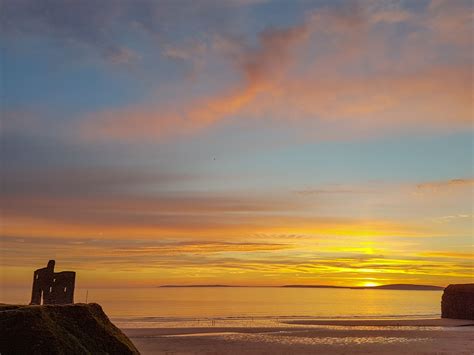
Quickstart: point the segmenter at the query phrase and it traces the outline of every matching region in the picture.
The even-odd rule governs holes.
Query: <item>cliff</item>
[[[474,320],[474,284],[454,284],[448,286],[444,291],[442,298],[442,318],[467,319]]]
[[[4,355],[13,354],[123,354],[140,354],[132,343],[118,328],[114,326],[98,304],[71,304],[69,305],[27,306],[19,305],[0,305],[0,354]]]

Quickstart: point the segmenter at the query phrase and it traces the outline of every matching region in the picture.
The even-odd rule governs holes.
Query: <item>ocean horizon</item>
[[[294,319],[392,319],[439,318],[442,291],[431,291],[364,289],[298,288],[258,287],[207,287],[171,288],[149,287],[147,288],[115,288],[77,289],[75,302],[80,303],[87,302],[99,303],[114,322],[127,328],[144,327],[155,327],[164,324],[176,323],[185,324],[205,321],[236,322],[270,321],[281,320],[290,321]],[[27,303],[30,295],[28,289],[2,290],[0,303]]]

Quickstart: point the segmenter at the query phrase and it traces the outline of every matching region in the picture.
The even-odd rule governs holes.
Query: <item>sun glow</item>
[[[372,287],[379,286],[380,284],[376,282],[370,281],[366,281],[361,284],[361,286],[366,287]]]

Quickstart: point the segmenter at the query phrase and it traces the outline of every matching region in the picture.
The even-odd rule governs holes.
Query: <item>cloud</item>
[[[4,0],[2,4],[2,29],[5,35],[14,36],[46,36],[65,47],[76,47],[88,52],[96,53],[107,61],[116,64],[133,63],[142,57],[130,47],[135,38],[151,40],[154,45],[165,47],[169,42],[172,33],[177,32],[185,25],[200,31],[214,31],[230,26],[233,22],[233,15],[238,8],[252,5],[262,1],[252,0],[244,1],[236,0],[221,2],[210,0],[193,1],[185,0],[180,2],[144,0],[137,1],[131,0],[104,0],[99,3],[93,0],[72,1],[50,0],[39,1],[33,0]]]
[[[448,215],[439,217],[434,220],[441,223],[447,223],[456,222],[464,219],[471,220],[473,219],[473,215],[471,214],[465,213],[467,214]]]
[[[312,188],[308,188],[294,191],[295,194],[305,196],[323,195],[340,194],[344,195],[348,194],[352,194],[367,193],[372,192],[368,189],[361,189],[360,187],[340,186],[329,186],[331,187]]]
[[[199,240],[176,241],[164,240],[157,241],[143,240],[135,240],[113,239],[106,240],[94,239],[71,239],[67,241],[63,241],[59,239],[42,237],[38,238],[19,239],[14,237],[4,236],[2,242],[7,250],[4,257],[9,259],[15,255],[9,252],[13,249],[23,248],[38,252],[36,257],[41,257],[48,258],[47,252],[64,254],[71,258],[78,258],[86,252],[89,258],[116,258],[120,259],[128,257],[132,259],[143,257],[158,257],[179,256],[208,255],[232,253],[240,253],[249,257],[252,253],[270,252],[274,251],[292,249],[294,246],[290,244],[280,243],[256,242],[222,242]],[[73,244],[77,249],[70,248]],[[25,262],[28,257],[25,256]]]
[[[205,181],[210,184],[212,177],[148,171],[123,170],[115,168],[59,169],[40,169],[6,170],[3,175],[1,195],[4,220],[2,233],[20,237],[49,235],[62,238],[99,236],[108,239],[117,237],[144,238],[150,239],[171,237],[222,240],[237,240],[243,237],[274,236],[275,240],[318,238],[329,236],[346,236],[359,237],[376,236],[423,237],[439,235],[464,235],[469,218],[441,219],[452,223],[432,224],[441,216],[462,216],[469,207],[469,194],[419,194],[420,188],[415,184],[363,184],[350,186],[324,185],[304,190],[291,191],[214,190],[201,191],[194,183]],[[455,179],[449,183],[455,186],[465,186],[459,182],[469,179]]]
[[[421,256],[428,257],[445,258],[464,259],[468,260],[472,259],[473,255],[472,253],[453,252],[449,251],[437,252],[434,251],[430,252],[426,252],[420,253]]]
[[[304,244],[293,243],[251,242],[247,241],[233,242],[200,241],[192,240],[181,241],[165,240],[158,241],[113,239],[109,240],[87,239],[72,239],[66,242],[60,239],[48,238],[31,238],[21,239],[6,236],[2,239],[4,262],[8,262],[8,269],[24,269],[25,282],[29,282],[32,269],[53,256],[65,267],[79,271],[81,275],[81,282],[102,281],[101,286],[115,284],[113,273],[120,273],[120,284],[133,285],[139,279],[148,285],[156,284],[158,280],[181,280],[191,284],[193,279],[201,281],[209,279],[218,280],[222,283],[239,283],[235,273],[243,275],[244,284],[254,283],[263,284],[286,284],[288,280],[320,283],[313,280],[328,280],[332,283],[342,282],[346,284],[352,277],[372,277],[376,279],[397,280],[403,279],[432,280],[440,284],[448,283],[454,279],[462,280],[470,277],[472,266],[469,256],[461,253],[455,253],[454,260],[445,260],[434,252],[426,252],[426,255],[414,255],[404,252],[391,252],[391,256],[338,252],[331,252],[318,248],[318,252],[305,252],[309,247]],[[8,273],[5,280],[9,281],[12,274]],[[274,275],[270,278],[263,275]]]
[[[159,189],[164,189],[168,186],[182,182],[196,180],[200,177],[183,174],[146,171],[127,170],[114,167],[83,167],[75,166],[58,168],[50,167],[9,169],[2,172],[2,182],[1,193],[4,198],[23,196],[27,198],[33,197],[38,198],[47,196],[49,198],[83,198],[137,194],[137,188],[145,190],[150,188]]]
[[[427,190],[431,192],[436,191],[442,191],[459,188],[468,188],[474,184],[474,178],[459,178],[455,179],[436,181],[432,181],[421,183],[416,185],[416,190],[423,191]]]
[[[472,3],[468,0],[462,0],[454,2],[447,0],[432,0],[429,4],[429,15],[424,18],[426,24],[437,36],[454,43],[459,44],[465,44],[472,43],[473,37],[472,31],[466,30],[472,25],[473,15]]]
[[[264,192],[234,191],[201,191],[190,188],[202,177],[173,173],[163,173],[146,170],[129,170],[110,167],[54,168],[48,166],[39,168],[8,169],[3,172],[1,191],[3,223],[2,233],[19,228],[26,234],[43,235],[102,235],[109,237],[117,233],[123,236],[135,236],[144,235],[150,237],[173,235],[191,235],[195,233],[202,236],[209,232],[215,237],[223,237],[228,231],[235,237],[244,230],[252,230],[252,225],[269,226],[275,218],[272,214],[285,214],[295,210],[302,203],[288,200],[284,195],[272,196]],[[206,182],[211,184],[211,178],[207,177]]]
[[[208,46],[213,56],[226,59],[228,66],[240,76],[240,80],[228,83],[227,88],[199,97],[187,98],[185,87],[179,100],[166,104],[140,104],[121,109],[111,109],[89,115],[80,128],[84,139],[137,141],[142,139],[160,140],[189,135],[217,125],[244,119],[291,123],[297,121],[301,134],[320,139],[335,139],[391,134],[402,131],[423,132],[470,129],[472,108],[472,90],[470,45],[451,41],[445,36],[439,38],[433,24],[451,20],[452,12],[446,14],[429,5],[422,13],[405,9],[375,6],[363,2],[359,5],[347,5],[338,9],[319,9],[307,13],[303,22],[284,28],[268,28],[257,34],[257,43],[240,37],[213,35]],[[186,50],[168,49],[168,55],[183,61],[191,57]],[[453,35],[464,35],[469,26],[464,25],[449,27]],[[397,33],[396,26],[402,21],[409,33]],[[444,59],[448,47],[451,51],[450,60]]]
[[[49,0],[40,2],[31,0],[7,0],[2,3],[3,21],[3,28],[6,34],[17,36],[29,35],[30,36],[45,35],[58,40],[65,45],[70,44],[89,47],[98,50],[103,57],[114,61],[125,53],[131,53],[130,49],[125,48],[119,43],[115,41],[113,32],[123,10],[124,12],[123,2],[106,0],[99,3],[91,0],[81,1],[63,1]]]
[[[362,1],[346,3],[338,7],[315,7],[308,10],[302,20],[284,27],[268,26],[254,35],[236,28],[242,28],[242,18],[235,14],[254,3],[245,1],[217,2],[211,1],[187,2],[187,7],[173,2],[133,1],[70,2],[56,1],[8,0],[3,3],[5,35],[14,36],[34,35],[52,38],[66,46],[75,45],[86,51],[95,51],[112,63],[128,64],[142,58],[156,62],[158,55],[170,61],[179,61],[190,65],[192,79],[198,87],[206,87],[213,81],[220,82],[217,89],[201,90],[197,96],[186,80],[175,89],[179,94],[165,104],[161,98],[163,89],[146,102],[87,114],[79,125],[71,124],[70,131],[88,141],[162,141],[195,134],[214,127],[244,120],[286,126],[298,122],[297,134],[320,140],[357,138],[409,132],[423,133],[467,130],[471,128],[472,96],[470,3],[461,1],[456,2],[434,1],[418,10],[395,2]],[[130,48],[135,40],[142,45]],[[172,33],[184,33],[175,39]]]
[[[196,100],[181,107],[178,111],[164,107],[133,107],[122,110],[111,110],[92,115],[83,126],[83,133],[85,137],[105,137],[123,139],[134,139],[145,136],[156,139],[191,133],[214,124],[224,118],[235,114],[248,105],[254,100],[257,94],[271,88],[270,77],[277,74],[278,70],[291,59],[290,52],[293,45],[302,41],[307,34],[307,24],[286,29],[271,29],[263,31],[259,36],[260,46],[255,49],[241,48],[242,43],[230,42],[222,38],[216,38],[215,47],[232,55],[243,76],[244,84],[218,95]],[[187,51],[172,49],[167,49],[166,54],[175,58],[186,59],[190,57]]]
[[[311,199],[302,199],[290,193],[279,193],[263,191],[202,191],[182,188],[193,178],[185,175],[142,173],[88,169],[84,171],[76,170],[57,171],[7,174],[2,187],[2,214],[4,218],[2,233],[14,236],[42,236],[46,235],[64,238],[82,237],[98,237],[107,239],[119,237],[154,239],[171,237],[221,240],[235,240],[247,236],[262,236],[266,235],[281,236],[280,240],[293,239],[297,236],[347,235],[352,236],[385,235],[413,236],[427,234],[420,227],[383,219],[358,217],[348,218],[343,215],[349,211],[330,215],[334,210],[328,207],[328,202]]]

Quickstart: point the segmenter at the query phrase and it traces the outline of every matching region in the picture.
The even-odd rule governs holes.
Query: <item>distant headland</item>
[[[202,285],[199,284],[195,285],[161,285],[157,287],[164,288],[187,288],[191,287],[202,288],[210,287],[209,288],[228,287],[246,287],[248,286],[243,286],[235,285],[237,286],[229,285],[223,285],[219,284],[211,285],[204,284]]]
[[[388,285],[370,286],[356,286],[352,287],[346,286],[340,286],[310,285],[285,285],[280,287],[297,288],[330,288],[353,289],[367,289],[390,290],[443,290],[445,287],[430,285],[403,284],[386,284]]]
[[[217,284],[213,285],[203,284],[199,284],[195,285],[161,285],[157,287],[164,288],[213,288],[246,287],[264,287],[287,288],[319,288],[342,289],[365,289],[388,290],[412,290],[423,291],[444,290],[444,287],[431,285],[402,284],[391,284],[376,286],[343,286],[321,285],[292,285],[270,286],[253,286],[231,285],[227,285]]]

